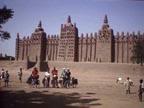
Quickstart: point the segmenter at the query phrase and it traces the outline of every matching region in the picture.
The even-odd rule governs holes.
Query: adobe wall
[[[29,59],[29,64],[31,61],[32,66],[33,65],[39,64],[40,68],[42,64],[46,64],[46,62],[53,61],[69,61],[90,62],[104,62],[127,63],[131,63],[131,58],[133,54],[132,52],[133,48],[133,46],[138,39],[143,38],[144,40],[144,35],[139,32],[137,34],[135,33],[131,33],[133,34],[127,33],[125,34],[124,32],[120,33],[118,32],[115,36],[113,33],[113,29],[110,28],[108,22],[107,16],[105,15],[104,21],[102,26],[98,33],[92,33],[88,34],[88,33],[84,35],[83,32],[79,37],[78,34],[78,29],[74,23],[74,26],[71,22],[70,16],[68,17],[67,22],[65,25],[61,25],[61,31],[60,36],[58,35],[47,35],[42,27],[41,20],[40,22],[35,30],[30,37],[23,37],[23,39],[20,38],[19,34],[17,34],[16,43],[16,60],[25,60]]]
[[[57,61],[58,52],[58,48],[59,36],[57,35],[50,35],[52,36],[48,35],[46,45],[46,61]]]
[[[133,56],[132,49],[133,51],[133,46],[138,39],[143,38],[144,38],[144,34],[140,34],[140,33],[139,31],[136,35],[134,32],[131,34],[130,33],[124,34],[124,33],[123,31],[120,35],[119,31],[115,36],[115,62],[118,63],[129,63],[133,62],[131,60],[132,54]]]
[[[81,36],[79,38],[79,61],[82,62],[86,62],[87,61],[92,62],[90,61],[95,62],[96,60],[96,46],[97,40],[96,42],[97,36],[96,32],[93,36],[92,32],[89,36],[88,32],[86,35],[81,34]]]

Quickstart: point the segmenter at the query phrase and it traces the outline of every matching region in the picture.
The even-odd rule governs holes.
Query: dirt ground
[[[142,78],[144,79],[144,66],[142,67],[138,65],[132,64],[112,64],[104,63],[106,64],[99,63],[101,64],[91,63],[70,63],[54,62],[50,62],[49,65],[52,69],[55,65],[59,71],[59,77],[61,71],[63,67],[67,67],[71,69],[72,76],[78,78],[79,84],[76,88],[67,88],[69,89],[63,88],[43,88],[42,83],[42,79],[44,75],[44,72],[40,72],[40,77],[41,83],[39,88],[33,88],[29,87],[26,83],[26,81],[31,72],[32,69],[28,70],[23,70],[23,82],[21,83],[19,82],[18,77],[18,73],[20,66],[21,65],[13,62],[10,62],[0,61],[0,71],[3,67],[6,70],[8,70],[10,74],[10,78],[9,87],[3,87],[4,83],[2,82],[1,81],[0,90],[0,108],[56,108],[144,108],[144,93],[143,96],[143,101],[139,103],[138,95],[138,91],[139,79]],[[123,82],[125,81],[126,77],[130,77],[134,83],[134,86],[131,87],[131,94],[126,94],[124,85],[116,83],[116,79],[119,77],[123,77]]]

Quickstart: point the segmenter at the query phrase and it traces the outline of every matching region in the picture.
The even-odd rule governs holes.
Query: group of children
[[[7,87],[8,87],[9,80],[9,76],[10,76],[7,69],[6,72],[3,68],[0,74],[0,86],[1,84],[1,80],[5,81],[4,82],[4,86]]]
[[[0,86],[2,81],[4,82],[4,87],[8,87],[9,85],[9,79],[10,75],[7,69],[6,72],[3,68],[0,73]],[[20,72],[19,70],[18,74],[20,82],[22,82],[22,76],[23,72],[22,74],[22,68],[20,68]]]

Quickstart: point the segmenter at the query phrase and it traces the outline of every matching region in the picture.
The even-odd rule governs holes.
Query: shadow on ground
[[[86,99],[84,99],[82,98],[79,93],[64,94],[62,93],[56,92],[52,94],[44,93],[36,91],[31,92],[27,93],[24,91],[13,91],[15,92],[9,91],[0,91],[0,108],[89,108],[91,106],[98,106],[102,104],[96,102],[101,99],[90,98]]]

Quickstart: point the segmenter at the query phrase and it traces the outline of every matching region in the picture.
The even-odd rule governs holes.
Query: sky
[[[15,42],[17,34],[18,33],[20,34],[20,38],[23,38],[25,36],[31,36],[38,24],[41,19],[42,23],[42,27],[43,27],[45,32],[50,35],[55,34],[60,34],[60,26],[61,24],[65,24],[67,19],[68,15],[70,15],[72,20],[72,23],[76,23],[79,31],[79,35],[82,33],[86,34],[87,33],[93,33],[98,32],[99,29],[101,29],[103,22],[105,14],[107,14],[110,27],[114,30],[114,35],[118,32],[126,32],[124,33],[131,32],[129,33],[136,32],[136,34],[139,30],[141,33],[144,33],[144,2],[141,0],[0,0],[0,9],[4,6],[6,6],[14,11],[14,15],[12,19],[10,19],[7,23],[3,25],[3,29],[1,30],[5,30],[8,31],[11,35],[11,39],[4,41],[0,41],[0,53],[6,54],[8,55],[15,56]]]

